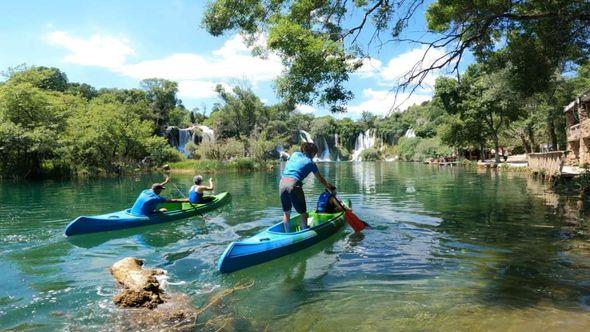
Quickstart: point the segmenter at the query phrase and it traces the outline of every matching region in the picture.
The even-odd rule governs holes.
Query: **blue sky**
[[[217,83],[228,84],[246,80],[266,103],[276,102],[272,81],[283,69],[278,57],[272,55],[267,59],[253,58],[239,35],[231,34],[221,37],[211,37],[200,25],[206,1],[38,1],[1,1],[0,6],[0,71],[25,63],[29,65],[55,66],[65,71],[71,81],[88,83],[99,88],[104,87],[137,88],[142,78],[161,77],[179,82],[180,97],[188,108],[210,106],[217,100],[213,88]],[[379,50],[371,49],[372,58],[366,60],[359,73],[352,75],[349,85],[356,97],[350,104],[347,116],[356,118],[365,110],[381,115],[386,113],[394,103],[394,95],[390,91],[396,82],[423,53],[424,49],[417,45],[401,44],[389,44]],[[429,99],[432,91],[426,87],[411,96],[400,108]],[[408,29],[414,37],[420,36],[425,27],[422,12],[416,16]],[[316,106],[300,105],[299,110],[320,115],[327,112]],[[439,73],[435,73],[426,79],[431,83]],[[397,100],[404,100],[407,96],[402,94]]]

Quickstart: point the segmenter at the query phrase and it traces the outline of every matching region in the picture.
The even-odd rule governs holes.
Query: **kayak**
[[[345,222],[343,212],[331,213],[324,213],[310,212],[308,218],[308,223],[311,227],[300,231],[300,216],[298,215],[291,218],[289,222],[289,232],[285,233],[283,222],[279,222],[259,233],[249,238],[240,241],[232,242],[225,250],[218,262],[218,270],[222,273],[229,273],[278,258],[279,257],[293,253],[315,244],[331,236],[341,229]]]
[[[81,216],[72,221],[65,229],[65,235],[68,236],[90,233],[125,229],[135,227],[158,224],[173,221],[190,217],[218,208],[231,201],[231,196],[227,191],[210,197],[214,197],[212,201],[204,204],[192,204],[184,202],[163,203],[158,206],[160,208],[166,208],[167,212],[158,212],[148,216],[130,214],[130,209],[101,215],[93,216]]]

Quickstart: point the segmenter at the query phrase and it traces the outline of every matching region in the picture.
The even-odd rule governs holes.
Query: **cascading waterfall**
[[[371,128],[364,132],[360,132],[356,139],[355,144],[355,148],[352,154],[351,161],[362,161],[360,156],[363,151],[374,146],[376,139],[375,133],[375,129]]]
[[[416,136],[415,131],[411,128],[410,128],[405,132],[404,136],[407,138],[415,138]]]
[[[205,142],[214,143],[215,141],[215,137],[214,130],[204,125],[196,125],[196,127],[200,129],[203,133],[203,140],[201,140]]]
[[[185,149],[186,144],[189,142],[193,141],[193,133],[191,128],[186,128],[184,129],[179,129],[179,136],[177,149],[186,156],[190,155],[189,154]]]
[[[319,161],[325,162],[328,161],[332,161],[331,153],[327,142],[324,136],[323,139],[323,149],[321,155],[316,158],[318,162]]]
[[[340,158],[340,154],[338,149],[339,147],[339,137],[337,133],[335,133],[334,136],[334,145],[337,151],[336,154],[337,158],[336,161],[341,161]]]
[[[304,130],[299,130],[300,134],[300,139],[304,142],[314,143],[313,139],[312,138],[311,134]]]

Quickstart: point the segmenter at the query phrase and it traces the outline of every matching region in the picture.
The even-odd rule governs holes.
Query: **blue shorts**
[[[282,207],[284,212],[290,212],[293,206],[297,212],[301,214],[307,212],[306,207],[306,203],[304,193],[302,187],[302,183],[294,179],[286,177],[281,179],[279,187],[279,191],[281,200]]]

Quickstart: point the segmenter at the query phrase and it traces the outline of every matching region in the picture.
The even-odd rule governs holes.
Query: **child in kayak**
[[[130,213],[134,215],[142,215],[147,216],[158,212],[159,211],[165,212],[166,209],[157,210],[157,205],[161,203],[172,202],[181,202],[183,199],[168,199],[164,197],[160,196],[160,194],[165,187],[166,184],[170,182],[170,178],[166,177],[165,181],[161,183],[154,183],[151,187],[151,189],[147,189],[143,191],[136,200],[132,208],[131,209]]]
[[[289,225],[290,215],[292,207],[301,215],[301,228],[304,229],[308,228],[307,221],[307,215],[305,196],[302,187],[302,181],[312,172],[316,177],[324,186],[327,190],[331,190],[335,187],[328,182],[320,173],[316,164],[312,161],[318,151],[317,146],[313,143],[303,142],[300,148],[300,152],[296,152],[291,155],[288,160],[283,171],[279,186],[280,197],[283,210],[283,220],[285,232],[289,232]]]
[[[212,178],[209,179],[209,186],[202,185],[203,180],[202,176],[198,175],[194,177],[194,185],[190,188],[189,192],[189,196],[187,201],[194,204],[202,204],[210,202],[214,197],[204,197],[204,193],[207,191],[214,191],[214,186]]]
[[[320,195],[318,199],[316,211],[319,213],[333,213],[338,212],[343,210],[341,206],[337,201],[336,196],[336,191],[335,189],[331,192],[326,190]]]

